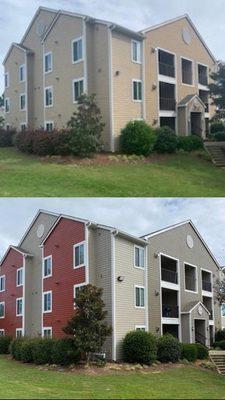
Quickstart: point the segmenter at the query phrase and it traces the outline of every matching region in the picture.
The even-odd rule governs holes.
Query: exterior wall
[[[43,327],[52,327],[52,331],[53,337],[63,337],[65,335],[62,329],[66,325],[68,320],[74,315],[74,298],[73,285],[86,283],[86,266],[74,269],[73,266],[73,245],[85,241],[85,227],[84,223],[79,222],[62,218],[58,223],[44,244],[44,257],[52,255],[52,277],[43,278],[43,292],[48,291],[52,291],[52,312],[48,313],[43,313]]]
[[[0,318],[0,329],[5,329],[5,334],[16,338],[16,329],[18,328],[23,329],[23,317],[19,316],[16,316],[16,299],[24,297],[24,286],[17,287],[16,284],[17,270],[24,266],[23,261],[23,255],[13,249],[10,249],[9,252],[0,268],[0,276],[5,275],[5,291],[0,293],[0,302],[5,301],[5,318]]]

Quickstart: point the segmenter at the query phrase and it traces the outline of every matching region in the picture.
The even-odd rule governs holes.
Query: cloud
[[[58,198],[50,199],[45,198],[35,199],[17,198],[19,199],[0,199],[0,256],[2,256],[9,244],[17,244],[34,217],[39,208],[44,209],[59,213],[64,213],[75,216],[92,220],[98,223],[106,224],[123,230],[135,235],[140,236],[165,227],[188,219],[192,220],[221,265],[225,265],[225,199],[195,199],[189,198],[185,199],[121,198],[79,198],[81,199],[71,198],[62,199]]]

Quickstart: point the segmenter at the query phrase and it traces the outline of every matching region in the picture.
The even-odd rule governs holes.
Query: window
[[[46,87],[45,90],[45,107],[52,107],[53,105],[53,88],[51,87]]]
[[[184,265],[185,271],[185,290],[193,292],[197,292],[197,267],[196,267],[192,265],[186,264]]]
[[[20,126],[22,132],[26,130],[26,123],[21,123]]]
[[[84,79],[82,78],[83,79],[74,80],[73,83],[73,101],[75,104],[84,92]]]
[[[44,313],[48,313],[52,311],[52,292],[50,291],[48,292],[44,292],[43,295],[43,311]]]
[[[5,290],[5,276],[1,276],[0,279],[0,292],[4,292]]]
[[[43,265],[43,277],[45,278],[51,276],[52,276],[52,256],[51,256],[44,258]]]
[[[4,77],[5,79],[5,88],[9,88],[9,73],[5,73]]]
[[[17,270],[16,286],[22,286],[23,284],[23,268],[21,268]]]
[[[144,326],[135,326],[135,330],[138,331],[146,331],[146,327]]]
[[[221,309],[221,313],[222,317],[225,317],[225,302],[223,305],[222,303]]]
[[[22,111],[26,110],[26,96],[25,94],[21,94],[20,97],[20,110]]]
[[[83,40],[82,38],[78,38],[72,42],[72,62],[75,63],[76,63],[83,60]]]
[[[202,269],[201,273],[202,277],[202,289],[203,291],[212,292],[213,287],[212,282],[212,273],[209,271]]]
[[[5,336],[5,330],[4,329],[0,329],[0,337]]]
[[[84,284],[80,284],[78,285],[74,285],[74,298],[75,300],[77,296],[79,291],[85,286]]]
[[[45,338],[52,338],[52,327],[45,327],[44,329],[43,327],[43,332],[42,336]]]
[[[10,112],[10,102],[9,98],[5,98],[5,112],[8,113]]]
[[[133,83],[133,101],[142,101],[142,81],[134,80]]]
[[[54,123],[52,122],[45,122],[45,130],[48,132],[52,132],[54,128]]]
[[[175,58],[174,54],[170,53],[167,52],[160,49],[158,51],[158,66],[159,74],[162,75],[170,77],[175,78]]]
[[[84,265],[85,261],[84,262],[85,256],[85,246],[84,242],[74,245],[74,268],[80,267]]]
[[[19,328],[17,328],[16,331],[16,338],[21,338],[23,335],[23,329]]]
[[[133,40],[132,41],[132,61],[137,63],[141,63],[141,43],[137,41]]]
[[[138,247],[135,246],[135,267],[142,268],[144,268],[144,248]]]
[[[18,316],[22,316],[23,314],[23,299],[21,298],[17,299],[16,300],[16,315]]]
[[[207,86],[208,84],[208,67],[200,64],[198,64],[198,80],[199,84],[204,85],[202,86]]]
[[[144,287],[139,286],[135,286],[135,306],[139,308],[144,308],[145,306],[145,298],[144,300],[145,295],[144,291]]]
[[[5,302],[0,302],[0,318],[4,318],[5,316]]]
[[[47,73],[52,72],[52,53],[50,52],[48,53],[46,53],[44,59],[44,72]]]
[[[182,83],[185,84],[189,85],[193,85],[193,62],[190,60],[186,60],[188,59],[181,58],[182,74]]]
[[[25,65],[21,65],[19,68],[19,82],[24,82],[25,80]]]

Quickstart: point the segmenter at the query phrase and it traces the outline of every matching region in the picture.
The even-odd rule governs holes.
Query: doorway
[[[191,134],[198,135],[198,136],[202,136],[202,116],[200,112],[192,112],[191,115]]]
[[[206,344],[206,334],[205,332],[206,322],[205,320],[201,320],[195,319],[195,325],[194,323],[195,329],[195,343],[199,343],[205,346]]]

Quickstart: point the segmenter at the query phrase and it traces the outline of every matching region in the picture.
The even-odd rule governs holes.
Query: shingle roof
[[[192,301],[194,302],[190,302],[183,308],[181,313],[190,313],[199,303],[209,314],[209,312],[205,305],[200,301]]]

